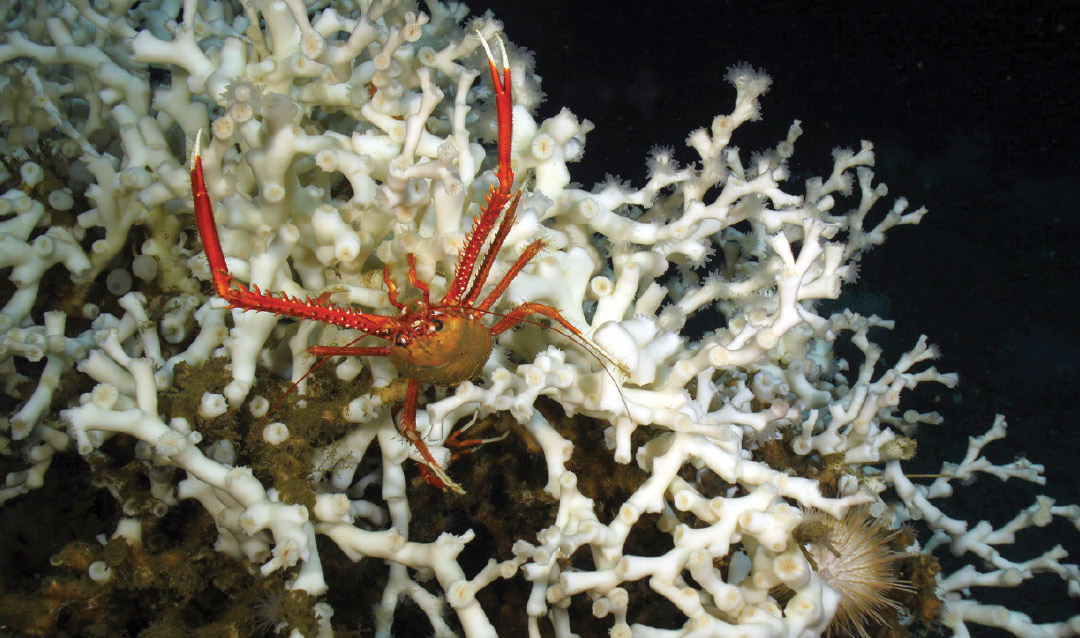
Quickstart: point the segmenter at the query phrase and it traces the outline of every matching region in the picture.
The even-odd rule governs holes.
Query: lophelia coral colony
[[[140,635],[512,635],[791,637],[834,635],[969,635],[988,625],[1023,637],[1080,635],[1080,615],[1045,622],[971,597],[971,586],[1020,587],[1040,572],[1060,576],[1071,596],[1080,595],[1080,572],[1059,546],[1014,561],[998,552],[1022,530],[1080,518],[1080,508],[1041,497],[1000,526],[951,518],[941,504],[978,472],[1042,483],[1042,467],[1021,459],[996,465],[982,450],[1006,433],[1003,417],[934,477],[911,475],[917,427],[940,416],[900,406],[902,393],[920,384],[955,384],[927,363],[937,354],[924,337],[893,361],[871,339],[889,320],[823,308],[855,274],[860,258],[898,225],[917,224],[925,213],[897,198],[884,216],[870,211],[887,192],[872,183],[873,148],[837,151],[827,174],[794,185],[787,168],[801,130],[797,120],[775,147],[747,156],[729,144],[737,127],[756,118],[769,78],[745,65],[730,69],[735,107],[687,137],[694,161],[681,166],[667,149],[653,152],[645,185],[572,185],[567,164],[581,159],[591,125],[565,110],[539,123],[533,115],[541,94],[526,51],[499,43],[503,25],[455,3],[322,2],[310,10],[300,0],[83,2],[8,4],[0,55],[0,116],[7,138],[0,205],[0,264],[6,273],[0,354],[6,410],[0,428],[6,482],[0,500],[9,517],[29,502],[38,520],[75,516],[98,489],[109,496],[96,541],[72,541],[54,553],[38,581],[7,572],[0,581],[0,623],[25,634]],[[494,343],[427,340],[441,366],[470,355],[483,365],[464,381],[425,379],[386,356],[316,358],[350,346],[372,356],[401,346],[426,291],[469,311]],[[350,326],[236,307],[220,297],[242,287],[293,305],[389,319]],[[214,241],[195,232],[193,208],[209,206],[231,282],[210,285]],[[512,102],[498,110],[483,45],[493,46],[493,76],[512,79]],[[459,278],[467,243],[476,249],[475,294]],[[188,160],[199,130],[200,194],[193,201]],[[515,220],[505,204],[521,188]]]

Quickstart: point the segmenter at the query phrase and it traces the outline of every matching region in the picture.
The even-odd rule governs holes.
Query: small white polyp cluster
[[[352,561],[382,561],[386,585],[370,601],[376,636],[390,636],[400,600],[411,598],[437,635],[496,636],[496,622],[569,638],[586,622],[600,622],[612,636],[820,637],[836,613],[840,596],[804,557],[796,531],[811,508],[837,518],[862,503],[891,525],[921,520],[930,535],[910,552],[947,549],[969,563],[938,580],[943,612],[932,621],[966,637],[972,624],[992,625],[1021,636],[1080,635],[1080,616],[1039,624],[1018,612],[981,604],[969,594],[971,585],[1017,587],[1040,571],[1056,574],[1080,595],[1080,573],[1056,548],[1032,559],[1007,560],[996,550],[1022,529],[1078,517],[1078,509],[1042,498],[1002,528],[950,518],[935,503],[976,472],[1041,483],[1041,467],[1021,460],[999,465],[981,456],[984,445],[1005,435],[1004,418],[928,487],[905,475],[917,426],[941,418],[899,406],[904,392],[926,382],[954,385],[957,378],[926,365],[937,354],[924,337],[896,360],[885,360],[870,331],[893,327],[880,317],[821,310],[855,274],[860,258],[896,226],[917,224],[925,212],[898,198],[883,216],[870,211],[887,190],[872,183],[873,148],[837,151],[825,175],[792,185],[787,164],[802,129],[797,120],[776,146],[747,157],[729,143],[738,126],[757,117],[770,78],[746,65],[730,69],[736,106],[687,138],[693,161],[681,166],[670,150],[657,150],[642,188],[606,183],[588,191],[572,185],[567,163],[581,159],[590,124],[566,110],[538,123],[531,110],[539,95],[527,53],[509,46],[515,91],[513,165],[520,182],[530,183],[488,282],[498,282],[527,244],[541,238],[546,247],[514,280],[493,310],[502,314],[524,300],[553,306],[586,337],[584,343],[533,323],[501,335],[480,376],[422,399],[416,426],[435,457],[454,475],[447,438],[460,422],[508,412],[543,459],[552,524],[515,533],[513,549],[469,575],[458,560],[475,531],[410,541],[416,493],[405,474],[422,457],[398,432],[383,396],[359,391],[339,406],[340,435],[304,459],[314,506],[283,501],[281,485],[261,482],[248,464],[257,447],[286,449],[301,432],[250,391],[260,376],[290,377],[303,395],[311,343],[353,343],[361,333],[226,307],[209,292],[207,263],[193,236],[186,152],[197,130],[211,131],[201,157],[228,267],[238,282],[302,299],[327,294],[364,312],[393,316],[381,271],[404,283],[409,254],[437,299],[453,275],[459,249],[494,180],[495,112],[480,42],[503,28],[488,16],[464,26],[465,6],[429,2],[424,14],[397,2],[362,3],[359,13],[333,1],[309,11],[300,0],[220,2],[69,3],[51,0],[10,15],[0,45],[0,119],[9,135],[3,151],[21,167],[0,199],[0,261],[13,290],[0,311],[0,381],[19,407],[0,419],[0,451],[26,467],[8,474],[0,504],[42,486],[54,454],[68,449],[100,459],[112,437],[134,437],[158,517],[193,498],[214,518],[217,551],[256,566],[263,576],[283,570],[291,588],[322,597],[328,589],[316,537],[327,537]],[[645,472],[626,498],[593,490],[590,469],[612,459]],[[604,459],[590,459],[536,407],[542,395],[579,420],[577,436],[605,442]],[[388,389],[400,376],[387,359],[371,357],[339,363],[340,379],[368,375],[375,389]],[[499,618],[479,593],[501,583],[528,591],[516,618]],[[253,436],[224,437],[203,426],[236,417],[248,399],[259,428]],[[193,392],[176,384],[179,365],[191,370],[225,369],[229,381]],[[61,264],[73,287],[62,305],[38,294],[52,266]],[[650,626],[649,602],[663,599],[682,619],[673,627]],[[180,392],[198,419],[162,413],[161,397]],[[627,549],[652,524],[662,540],[645,556]],[[716,321],[704,336],[683,331],[690,316],[715,311]],[[29,159],[34,148],[64,159],[64,175]],[[95,562],[87,576],[104,589],[122,576]],[[57,387],[64,374],[82,388],[57,409]],[[319,603],[318,635],[331,635],[333,610]],[[825,458],[838,476],[832,484],[807,471]],[[863,360],[847,361],[833,347],[847,341]],[[779,444],[790,461],[771,461],[762,450]],[[41,370],[32,392],[29,369]]]

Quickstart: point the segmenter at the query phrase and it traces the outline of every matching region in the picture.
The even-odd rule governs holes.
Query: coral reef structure
[[[1022,637],[1079,635],[1080,617],[1066,610],[1046,623],[972,596],[970,587],[1025,587],[1039,573],[1061,579],[1069,595],[1080,595],[1080,571],[1053,540],[1032,556],[1001,552],[1024,529],[1080,520],[1080,508],[1040,496],[1003,524],[952,518],[941,504],[978,474],[1043,483],[1042,466],[983,450],[1007,434],[1004,416],[932,477],[909,470],[919,445],[931,445],[939,415],[905,399],[915,388],[952,387],[958,378],[930,365],[939,353],[924,336],[894,356],[873,341],[893,323],[832,305],[871,249],[926,214],[874,182],[872,144],[837,150],[818,177],[792,179],[790,162],[803,129],[797,120],[775,144],[748,154],[731,143],[739,127],[759,117],[770,77],[744,63],[728,70],[735,104],[688,136],[689,163],[662,147],[652,152],[644,185],[609,180],[587,190],[571,180],[570,164],[582,159],[592,123],[564,110],[546,120],[535,115],[542,96],[530,53],[509,43],[514,29],[456,3],[392,1],[93,2],[8,3],[0,50],[0,123],[5,133],[0,210],[0,467],[7,478],[0,490],[0,626],[21,635],[466,636],[759,637],[969,635],[987,625]],[[544,246],[490,308],[489,326],[522,302],[549,305],[582,335],[540,316],[496,336],[492,352],[472,380],[423,387],[414,424],[431,458],[398,429],[409,384],[386,357],[312,358],[309,347],[386,345],[359,330],[231,307],[214,293],[207,259],[195,228],[188,156],[200,129],[205,180],[228,270],[247,288],[384,316],[399,316],[385,282],[425,282],[437,299],[450,287],[461,248],[496,181],[497,110],[481,42],[505,38],[514,94],[510,164],[524,193],[500,249],[483,253],[493,286],[538,239]],[[465,493],[440,490],[423,479],[433,460]],[[413,303],[421,287],[400,285],[401,303]]]

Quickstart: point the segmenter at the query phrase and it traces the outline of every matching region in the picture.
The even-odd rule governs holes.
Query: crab
[[[332,303],[327,295],[301,299],[244,285],[234,279],[228,270],[215,223],[212,203],[205,186],[198,134],[190,159],[196,222],[210,269],[215,293],[233,307],[328,323],[386,340],[382,346],[312,346],[307,351],[314,356],[386,356],[408,384],[397,427],[402,435],[415,447],[423,461],[420,472],[428,483],[459,493],[465,491],[445,473],[416,429],[416,415],[421,384],[453,386],[478,376],[492,351],[493,338],[538,314],[559,324],[574,341],[588,343],[583,334],[550,305],[527,301],[502,314],[491,310],[523,268],[545,247],[541,238],[530,243],[500,280],[482,295],[494,262],[515,220],[522,189],[513,192],[514,174],[511,167],[512,107],[511,73],[503,40],[497,38],[502,60],[501,73],[486,39],[478,33],[487,57],[495,90],[498,127],[498,164],[496,178],[471,232],[467,235],[447,290],[439,300],[432,300],[429,285],[418,277],[415,255],[407,254],[409,283],[419,292],[419,299],[405,303],[399,301],[397,284],[391,279],[389,265],[384,266],[383,275],[389,303],[400,311],[396,316],[379,315]],[[496,318],[490,326],[484,321],[488,316]]]

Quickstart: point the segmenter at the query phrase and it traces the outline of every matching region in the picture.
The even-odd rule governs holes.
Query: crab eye
[[[444,326],[443,322],[441,320],[437,319],[433,319],[432,322],[435,331],[440,331]]]

